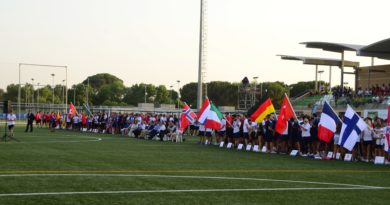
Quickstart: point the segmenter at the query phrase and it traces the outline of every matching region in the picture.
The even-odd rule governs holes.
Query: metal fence
[[[164,108],[154,107],[146,107],[124,106],[90,106],[89,108],[91,112],[110,112],[133,113],[158,113],[177,114],[181,112],[181,109],[165,107]],[[12,102],[11,107],[14,113],[16,114],[18,119],[23,119],[29,111],[34,112],[34,113],[39,111],[41,112],[61,112],[59,113],[65,112],[69,109],[69,105],[63,104],[51,104],[33,103],[35,104],[29,103],[21,103],[19,108],[18,103]],[[75,106],[78,111],[80,112],[85,110],[83,106]],[[3,103],[0,103],[0,116],[4,115],[3,114]]]

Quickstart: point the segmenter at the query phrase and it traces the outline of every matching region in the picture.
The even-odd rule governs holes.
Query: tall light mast
[[[203,102],[203,81],[206,76],[206,70],[205,65],[206,61],[206,57],[205,53],[207,36],[206,18],[207,10],[207,1],[205,0],[199,0],[201,1],[200,12],[200,28],[199,49],[199,54],[198,81],[197,102],[197,109],[199,110]]]

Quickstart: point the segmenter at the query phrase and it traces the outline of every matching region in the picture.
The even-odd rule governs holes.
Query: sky
[[[141,82],[177,87],[177,79],[183,84],[197,81],[198,65],[200,0],[0,0],[0,88],[6,88],[7,84],[18,83],[18,63],[25,63],[59,65],[68,65],[68,86],[81,82],[89,76],[99,73],[109,73],[121,78],[127,87]],[[340,54],[307,48],[299,43],[309,41],[319,41],[367,45],[390,37],[390,27],[388,26],[390,1],[384,0],[328,0],[324,1],[312,0],[274,0],[270,1],[252,0],[207,0],[207,44],[206,81],[224,81],[237,82],[246,76],[250,79],[257,76],[259,81],[283,81],[290,84],[300,81],[314,80],[315,71],[314,66],[303,65],[302,62],[281,60],[276,54],[282,54],[328,58],[340,58]],[[55,73],[54,84],[62,84],[65,79],[65,69],[46,67],[21,66],[21,83],[32,82],[31,78],[35,79],[34,83],[53,84],[51,74]],[[370,57],[356,57],[355,52],[347,52],[345,59],[359,61],[363,67],[371,64]],[[340,70],[333,67],[332,80],[333,85],[340,82]],[[319,70],[325,70],[320,79],[328,81],[329,67],[320,66]],[[375,64],[389,64],[389,61],[375,59]],[[346,75],[346,79],[353,86],[353,75]]]

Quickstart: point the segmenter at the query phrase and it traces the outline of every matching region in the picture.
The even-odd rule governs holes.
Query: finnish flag
[[[338,144],[342,146],[350,151],[352,151],[352,150],[359,138],[360,133],[365,129],[366,129],[367,125],[353,109],[349,106],[348,107],[344,116],[343,123],[342,127]]]

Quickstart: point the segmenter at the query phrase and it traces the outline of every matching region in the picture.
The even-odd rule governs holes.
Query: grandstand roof
[[[376,57],[384,59],[390,60],[390,38],[388,38],[374,43],[367,46],[363,47],[357,51],[357,54],[360,56]]]
[[[281,57],[281,59],[286,60],[292,60],[303,61],[303,64],[312,65],[317,65],[336,66],[341,66],[341,60],[337,59],[324,58],[314,57],[304,57],[300,56],[282,55],[276,55]],[[344,60],[344,66],[347,67],[357,67],[359,66],[359,62],[349,61]]]
[[[357,51],[365,46],[360,45],[348,44],[341,43],[323,42],[302,42],[299,44],[303,44],[306,45],[307,48],[316,48],[321,49],[326,51],[337,52],[341,53],[345,51]]]

